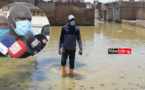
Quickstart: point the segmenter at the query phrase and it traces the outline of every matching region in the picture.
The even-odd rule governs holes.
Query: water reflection
[[[99,27],[94,27],[95,33],[97,34],[101,34],[101,33],[105,36],[107,36],[111,38],[124,39],[139,39],[143,40],[145,39],[145,35],[143,33],[145,32],[145,28],[138,27],[130,25],[125,24],[121,24],[112,22],[106,22],[103,24],[99,24]]]
[[[66,76],[62,76],[61,81],[61,90],[67,89],[74,90],[75,90],[74,80],[73,77],[70,76],[68,79]]]
[[[137,27],[129,25],[113,23],[114,22],[106,22],[102,23],[99,23],[98,26],[94,27],[90,26],[91,27],[85,26],[79,26],[81,33],[83,44],[83,54],[82,56],[78,55],[78,50],[77,48],[75,63],[74,77],[69,77],[68,73],[69,69],[69,65],[67,64],[67,69],[66,76],[62,77],[60,70],[60,65],[61,59],[60,61],[60,56],[57,51],[58,51],[58,46],[59,38],[61,30],[61,27],[54,27],[56,26],[51,27],[51,35],[50,40],[46,47],[44,48],[42,52],[36,55],[37,59],[37,62],[36,67],[32,72],[32,76],[33,82],[30,83],[32,87],[28,89],[31,90],[35,90],[33,89],[40,90],[46,90],[50,89],[55,90],[88,90],[92,89],[97,90],[120,90],[127,89],[139,90],[144,89],[145,83],[144,85],[145,80],[143,79],[145,74],[144,69],[145,71],[145,60],[144,62],[145,54],[145,41],[144,28]],[[108,48],[131,48],[132,50],[132,54],[130,55],[108,55]],[[68,59],[67,62],[68,63]]]
[[[145,82],[138,82],[139,79],[145,77],[141,73],[138,67],[138,66],[142,68],[145,63],[143,60],[145,52],[144,48],[145,46],[144,41],[145,43],[145,36],[141,34],[143,32],[144,28],[137,27],[128,25],[115,23],[111,22],[106,22],[102,23],[99,23],[98,26],[94,27],[90,26],[91,27],[85,26],[79,26],[81,34],[83,45],[83,56],[79,56],[77,52],[76,53],[75,71],[74,71],[77,75],[72,78],[66,77],[61,77],[60,68],[60,55],[57,54],[59,38],[61,30],[61,27],[51,27],[52,31],[49,43],[48,44],[41,54],[38,54],[38,65],[37,67],[41,70],[45,72],[43,76],[50,75],[46,78],[51,78],[52,82],[50,82],[46,80],[44,81],[50,84],[52,84],[48,88],[66,90],[64,89],[69,89],[73,90],[78,89],[87,89],[85,90],[92,89],[106,90],[109,89],[125,89],[124,83],[129,85],[130,83],[135,85],[131,86],[126,86],[126,88],[141,88],[136,86],[136,84],[142,84]],[[108,55],[108,48],[132,48],[132,54],[130,55]],[[67,64],[67,66],[67,71],[69,68]],[[43,61],[43,64],[39,63]],[[141,78],[135,78],[136,76]],[[57,87],[54,86],[57,85]]]

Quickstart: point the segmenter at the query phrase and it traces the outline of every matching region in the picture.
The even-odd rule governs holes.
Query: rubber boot
[[[65,66],[61,66],[61,72],[64,73],[66,72],[66,64]]]
[[[70,68],[69,70],[69,74],[72,75],[73,75],[73,69]]]

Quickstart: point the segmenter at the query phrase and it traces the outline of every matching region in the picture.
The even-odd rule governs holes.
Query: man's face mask
[[[1,36],[9,32],[9,29],[0,29],[0,36]]]
[[[70,21],[70,25],[73,26],[75,25],[75,21]]]
[[[28,33],[31,28],[31,24],[28,20],[20,21],[16,21],[12,18],[16,24],[16,28],[15,29],[11,23],[11,25],[14,30],[18,36],[25,36],[27,33],[28,35]]]

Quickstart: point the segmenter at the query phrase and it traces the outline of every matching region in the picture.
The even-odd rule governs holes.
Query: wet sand
[[[110,22],[107,22],[99,24],[96,27],[80,26],[81,33],[82,37],[83,47],[83,56],[78,55],[78,47],[76,53],[75,65],[74,76],[69,76],[68,72],[69,68],[68,61],[67,59],[67,70],[66,75],[62,75],[60,71],[60,61],[61,63],[60,56],[57,52],[58,50],[58,42],[60,34],[61,27],[51,27],[51,35],[50,40],[47,46],[43,49],[41,53],[37,54],[35,58],[29,58],[29,60],[12,60],[5,61],[0,58],[1,63],[0,64],[0,72],[1,70],[0,77],[0,84],[2,88],[6,90],[12,88],[14,88],[14,90],[18,90],[22,89],[27,90],[144,90],[145,88],[145,71],[144,73],[145,67],[145,48],[144,50],[145,44],[145,37],[142,33],[145,29],[143,28],[122,24],[118,24]],[[108,48],[132,48],[132,55],[108,55]],[[9,58],[3,58],[6,60]],[[12,84],[9,82],[15,82]],[[6,83],[6,88],[5,86]]]

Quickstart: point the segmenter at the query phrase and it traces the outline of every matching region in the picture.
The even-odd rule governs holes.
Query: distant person
[[[0,16],[0,38],[1,40],[2,36],[6,35],[9,31],[9,23],[7,18],[3,16]]]
[[[50,25],[46,25],[42,27],[41,34],[45,35],[47,39],[48,40],[49,40],[50,34]]]
[[[75,25],[75,17],[73,15],[69,15],[68,18],[68,23],[62,27],[60,38],[59,43],[59,51],[58,49],[59,54],[63,55],[61,57],[61,63],[62,67],[61,68],[61,72],[64,73],[66,72],[66,62],[68,55],[69,57],[69,61],[70,67],[69,71],[70,75],[73,75],[74,64],[75,60],[76,44],[76,39],[78,42],[79,47],[80,51],[79,49],[79,54],[82,55],[82,45],[81,36],[79,28]],[[62,48],[62,54],[61,51],[61,46]]]
[[[9,23],[7,18],[3,16],[0,16],[0,41],[7,33],[8,35],[9,29]],[[0,55],[1,56],[6,56],[1,53],[0,54]]]
[[[9,31],[9,23],[7,18],[3,16],[0,16],[0,41]],[[4,55],[0,53],[0,56],[4,56]]]

